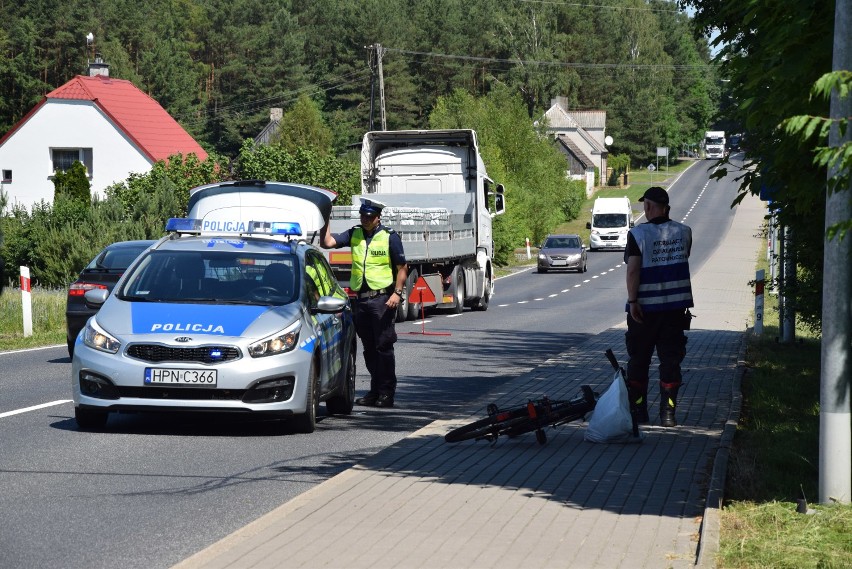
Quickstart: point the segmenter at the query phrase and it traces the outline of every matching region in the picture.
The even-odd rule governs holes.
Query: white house
[[[559,144],[559,149],[564,152],[569,159],[568,175],[575,179],[585,179],[587,196],[591,195],[594,184],[594,169],[598,169],[602,180],[606,180],[608,151],[606,147],[606,112],[597,110],[593,111],[570,111],[566,109],[567,101],[564,97],[557,97],[551,101],[551,106],[544,116],[547,123],[547,130]]]
[[[86,166],[93,195],[104,196],[105,188],[116,182],[124,181],[130,173],[147,173],[154,163],[177,153],[185,155],[193,153],[202,161],[208,154],[158,103],[127,80],[111,78],[101,70],[101,74],[75,77],[65,84],[49,93],[7,133],[0,138],[0,187],[8,198],[8,206],[18,203],[28,208],[41,201],[51,202],[54,196],[53,173],[58,170],[65,172],[77,159]]]

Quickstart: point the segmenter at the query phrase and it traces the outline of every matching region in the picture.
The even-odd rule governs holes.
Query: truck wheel
[[[474,311],[486,311],[493,293],[493,281],[489,275],[487,275],[483,294],[470,308]]]
[[[395,320],[397,322],[405,322],[408,318],[408,297],[406,294],[400,301],[397,306]]]
[[[414,285],[419,277],[419,273],[416,269],[412,269],[407,278],[406,285],[407,320],[415,320],[421,317],[421,303],[417,303],[408,301],[414,288]]]
[[[456,314],[460,314],[463,312],[464,304],[465,284],[464,271],[461,266],[456,266],[453,271],[452,282],[454,288],[454,304],[451,309],[451,313]]]

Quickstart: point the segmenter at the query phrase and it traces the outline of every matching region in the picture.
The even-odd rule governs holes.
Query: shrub
[[[54,199],[57,200],[63,197],[84,204],[88,204],[91,198],[91,190],[86,167],[79,161],[75,161],[66,172],[56,171],[53,178],[54,188]]]

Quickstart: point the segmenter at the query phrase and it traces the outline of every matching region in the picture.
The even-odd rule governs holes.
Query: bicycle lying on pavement
[[[568,400],[552,400],[546,397],[536,400],[529,400],[526,405],[507,409],[500,409],[493,403],[487,406],[488,417],[461,426],[446,433],[444,438],[447,443],[453,443],[469,440],[486,440],[493,443],[502,435],[513,437],[534,431],[539,444],[544,445],[547,441],[547,435],[543,428],[549,426],[554,427],[578,420],[584,420],[587,414],[594,410],[599,396],[589,385],[582,385],[580,395]],[[624,372],[610,348],[605,352],[614,369]]]

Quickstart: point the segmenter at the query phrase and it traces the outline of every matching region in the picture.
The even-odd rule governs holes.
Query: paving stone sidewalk
[[[739,384],[744,336],[753,301],[746,284],[752,277],[760,243],[757,235],[763,211],[759,201],[747,199],[736,213],[733,227],[722,247],[726,256],[715,255],[693,278],[698,316],[690,333],[675,428],[659,427],[657,393],[650,402],[651,426],[643,427],[644,439],[640,444],[601,445],[584,441],[586,423],[574,422],[548,431],[548,444],[538,445],[532,435],[500,440],[492,446],[485,442],[444,443],[444,432],[473,418],[435,422],[354,467],[317,486],[176,566],[180,568],[337,567],[342,568],[543,567],[658,568],[713,567],[712,556],[718,545],[718,507],[724,480],[727,450],[739,412]],[[551,359],[480,401],[475,416],[482,416],[487,402],[510,407],[530,397],[568,398],[577,394],[582,383],[605,388],[613,374],[603,351],[612,347],[620,361],[625,362],[623,326],[605,331]]]

